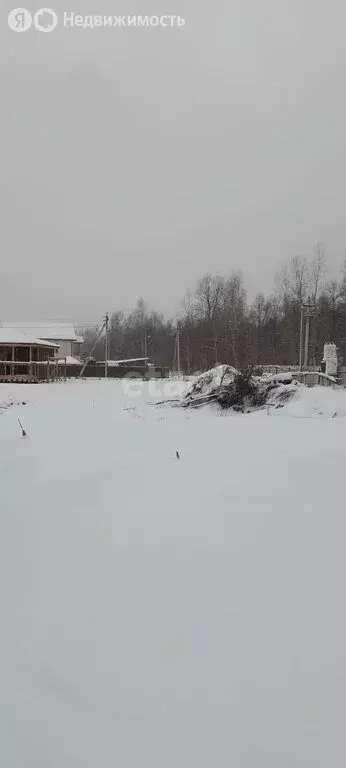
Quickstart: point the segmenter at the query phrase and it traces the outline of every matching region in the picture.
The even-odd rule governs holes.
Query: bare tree
[[[234,272],[227,280],[225,285],[223,310],[224,324],[226,343],[230,348],[233,365],[238,366],[239,362],[240,333],[242,325],[244,321],[246,309],[246,292],[243,283],[243,278],[241,272]]]
[[[330,326],[331,340],[335,340],[336,336],[337,324],[338,309],[343,299],[343,289],[342,285],[335,280],[331,280],[326,286],[325,290],[325,294],[327,298],[328,303],[330,312]]]
[[[195,310],[198,317],[209,321],[214,321],[220,314],[222,308],[225,285],[224,278],[218,275],[214,276],[207,272],[198,282],[196,292]]]
[[[306,256],[301,255],[297,255],[292,257],[277,276],[277,285],[283,301],[294,301],[300,306],[307,298],[310,283],[309,264]]]
[[[250,311],[250,316],[256,328],[256,361],[259,366],[261,362],[261,356],[262,338],[263,328],[265,324],[267,312],[267,303],[263,293],[258,293],[255,298]]]
[[[331,339],[338,345],[341,355],[346,355],[346,262],[340,281],[325,282],[326,259],[324,246],[318,242],[309,261],[305,256],[295,256],[288,261],[278,276],[278,292],[268,298],[259,292],[249,309],[242,276],[239,271],[223,276],[207,273],[198,282],[195,292],[186,291],[179,320],[182,369],[193,372],[213,365],[217,362],[228,362],[239,368],[249,363],[283,365],[295,364],[299,355],[301,305],[310,296],[315,305],[315,316],[311,323],[310,347],[312,360],[320,360],[324,342]],[[158,363],[164,366],[172,366],[174,351],[176,320],[167,320],[161,315],[147,307],[143,299],[139,299],[134,309],[126,314],[116,311],[112,314],[110,326],[110,343],[111,357],[143,357],[143,350]],[[84,329],[83,356],[89,354],[99,329]],[[100,341],[93,354],[100,360],[104,354],[104,342]]]
[[[325,251],[322,244],[318,242],[314,251],[310,269],[310,279],[309,294],[313,303],[315,306],[323,287],[323,280],[326,274],[327,262]]]

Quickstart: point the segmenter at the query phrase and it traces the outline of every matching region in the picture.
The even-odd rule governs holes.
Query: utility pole
[[[299,357],[299,370],[302,371],[303,365],[303,325],[304,311],[304,307],[302,303],[301,307],[300,322],[300,336]]]
[[[180,334],[179,327],[177,327],[177,338],[176,336],[177,342],[177,368],[178,374],[180,377]]]
[[[309,361],[309,344],[310,322],[310,318],[308,314],[306,318],[305,335],[305,340],[304,361],[304,365],[305,369],[307,369]]]
[[[96,337],[94,343],[90,352],[87,358],[86,358],[79,374],[79,378],[82,378],[85,370],[89,362],[98,343],[101,339],[103,332],[105,328],[105,321],[104,321],[101,328],[96,335]]]
[[[309,364],[309,348],[310,326],[310,321],[314,314],[315,308],[309,296],[307,303],[302,307],[305,311],[306,324],[305,329],[305,339],[304,362],[304,367],[307,368]]]
[[[108,378],[108,368],[109,346],[109,316],[108,311],[105,316],[104,324],[105,328],[105,378]]]
[[[145,331],[144,336],[144,357],[147,358],[148,356],[148,342],[151,338],[151,336],[148,336],[147,331]]]

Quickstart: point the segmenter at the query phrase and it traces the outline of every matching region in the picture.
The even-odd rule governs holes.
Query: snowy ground
[[[88,381],[32,386],[0,386],[0,401],[27,399],[27,406],[11,407],[0,415],[0,546],[1,622],[0,765],[8,768],[156,768],[338,768],[345,765],[346,655],[346,525],[345,510],[346,392],[322,389],[300,390],[300,396],[281,411],[248,415],[219,414],[213,408],[194,411],[154,407],[146,389],[135,399],[126,396],[119,381]],[[18,416],[30,437],[21,440]]]

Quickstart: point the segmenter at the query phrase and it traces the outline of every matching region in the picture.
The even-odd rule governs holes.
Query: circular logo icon
[[[25,32],[31,27],[32,23],[32,18],[31,13],[27,10],[22,8],[18,8],[11,11],[8,16],[8,23],[9,27],[12,31],[19,32]]]
[[[58,23],[58,17],[56,13],[51,9],[46,8],[42,8],[37,11],[34,16],[33,22],[35,27],[38,31],[45,32],[49,32],[53,31],[56,27]]]

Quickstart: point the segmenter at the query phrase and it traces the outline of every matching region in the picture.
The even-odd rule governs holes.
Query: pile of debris
[[[209,403],[217,402],[222,408],[231,408],[236,411],[245,413],[267,407],[280,408],[296,393],[298,384],[292,379],[292,373],[254,375],[250,368],[240,371],[228,365],[219,365],[196,378],[188,387],[182,398],[181,403],[182,407],[199,407]]]
[[[0,413],[2,413],[6,410],[12,407],[16,407],[28,405],[26,401],[19,401],[7,400],[9,401],[0,402]]]

